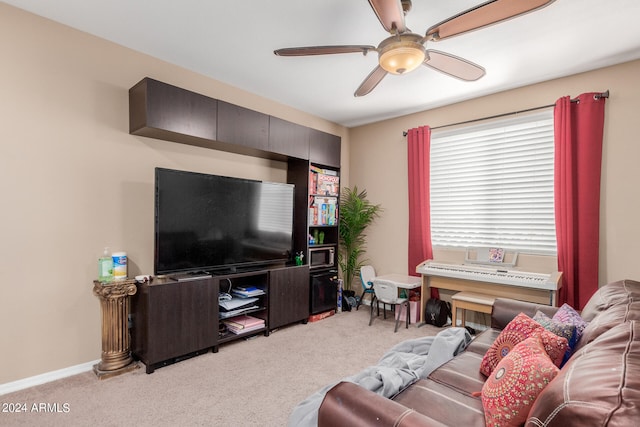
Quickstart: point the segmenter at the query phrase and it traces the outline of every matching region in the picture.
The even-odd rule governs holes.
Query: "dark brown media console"
[[[179,281],[169,278],[156,279],[152,282],[137,284],[138,291],[132,299],[131,321],[132,352],[134,357],[145,364],[147,373],[152,373],[155,369],[211,350],[216,353],[220,344],[259,334],[269,335],[270,331],[295,322],[306,323],[309,315],[308,304],[300,304],[300,300],[309,301],[309,266],[281,267]],[[220,331],[221,318],[218,303],[218,293],[230,291],[234,286],[255,286],[265,291],[257,303],[258,308],[248,310],[243,313],[265,320],[265,327],[245,334],[236,334]]]
[[[308,189],[309,169],[312,164],[333,169],[339,172],[341,155],[341,137],[327,133],[219,100],[146,77],[129,89],[129,110],[130,134],[286,162],[288,183],[295,184],[294,217],[294,250],[308,254]],[[256,271],[221,275],[180,282],[169,279],[155,280],[151,283],[138,285],[138,292],[132,299],[131,326],[133,356],[146,364],[147,374],[164,365],[211,350],[217,352],[220,344],[247,336],[243,335],[219,335],[218,293],[228,289],[228,278],[233,283],[264,287],[265,295],[260,299],[261,307],[250,314],[265,320],[265,329],[251,331],[248,335],[265,334],[280,327],[297,322],[306,323],[310,313],[310,281],[309,266],[284,266],[280,265]]]

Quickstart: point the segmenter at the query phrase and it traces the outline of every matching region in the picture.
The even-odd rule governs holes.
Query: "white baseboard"
[[[64,378],[86,372],[91,371],[94,365],[101,360],[95,360],[93,361],[46,373],[0,385],[0,395],[6,394],[32,387]]]

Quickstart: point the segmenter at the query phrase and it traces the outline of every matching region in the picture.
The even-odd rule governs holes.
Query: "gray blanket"
[[[465,349],[471,341],[471,337],[466,329],[457,327],[443,330],[435,336],[429,336],[405,341],[395,346],[382,357],[377,365],[369,367],[357,374],[340,380],[354,382],[362,387],[388,398],[392,397],[412,383],[421,378],[425,378],[434,370]],[[328,385],[310,396],[295,407],[290,416],[288,426],[293,427],[313,427],[317,426],[319,408],[326,393],[340,381]]]

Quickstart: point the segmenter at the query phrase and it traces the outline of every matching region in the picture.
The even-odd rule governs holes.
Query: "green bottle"
[[[113,261],[108,247],[105,247],[103,254],[98,261],[98,280],[101,282],[109,282],[113,281]]]

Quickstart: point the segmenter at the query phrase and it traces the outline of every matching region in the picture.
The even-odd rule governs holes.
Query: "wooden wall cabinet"
[[[130,134],[144,136],[258,157],[285,161],[290,158],[298,158],[333,167],[340,168],[340,137],[223,101],[212,98],[146,77],[129,90],[129,102]]]
[[[333,135],[313,129],[310,129],[310,133],[309,158],[310,162],[334,168],[340,168],[341,154],[341,138],[337,136]]]
[[[309,155],[309,151],[310,137],[311,133],[309,128],[281,119],[274,117],[270,117],[269,134],[269,143],[268,147],[269,151],[295,158],[304,159],[308,159]]]
[[[131,134],[184,143],[206,146],[217,139],[217,100],[149,78],[145,78],[129,90],[129,108],[130,130]]]
[[[269,137],[269,116],[265,114],[222,101],[218,101],[217,132],[217,141],[235,144],[246,147],[264,151],[268,151]]]

